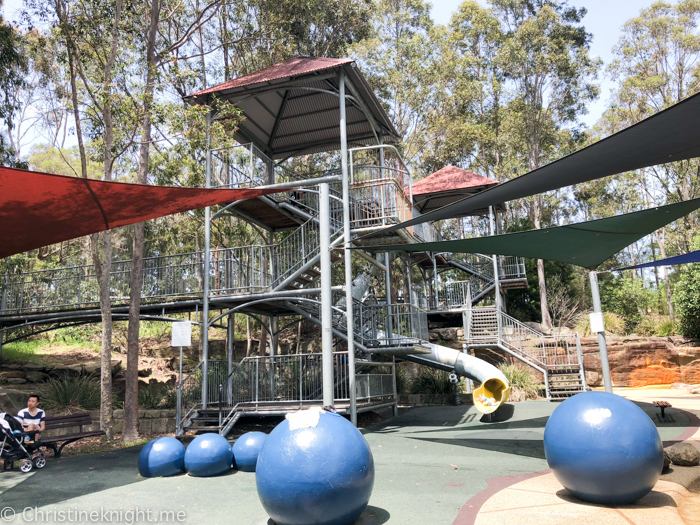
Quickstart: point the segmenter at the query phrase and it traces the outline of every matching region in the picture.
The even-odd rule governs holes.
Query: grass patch
[[[46,346],[46,342],[38,339],[34,339],[30,340],[24,340],[6,344],[2,348],[2,354],[3,360],[8,361],[35,362],[39,362],[42,360],[41,349]]]
[[[67,377],[59,379],[52,379],[43,384],[40,389],[40,393],[43,406],[48,409],[61,412],[79,409],[86,410],[92,410],[99,409],[101,400],[100,391],[100,383],[95,377],[80,376],[78,377]]]
[[[455,391],[455,386],[449,381],[449,373],[441,370],[429,369],[423,369],[413,382],[411,388],[412,394],[431,394],[435,395],[448,394],[453,394]]]

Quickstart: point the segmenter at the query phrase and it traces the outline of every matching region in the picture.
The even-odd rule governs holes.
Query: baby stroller
[[[34,466],[38,469],[44,468],[46,464],[46,460],[43,453],[39,448],[41,443],[35,440],[36,431],[23,432],[21,424],[17,419],[12,416],[0,413],[0,458],[4,460],[4,470],[13,468],[15,460],[20,462],[20,471],[24,473],[30,472]]]

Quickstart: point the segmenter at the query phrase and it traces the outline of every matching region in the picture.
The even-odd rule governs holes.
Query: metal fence
[[[176,418],[178,433],[182,431],[182,423],[187,420],[192,413],[202,406],[202,382],[203,374],[201,362],[189,374],[180,380],[177,389],[177,397]],[[207,404],[216,404],[219,400],[219,393],[216,387],[228,376],[228,363],[224,360],[209,360],[207,368],[208,385],[207,396]]]
[[[272,170],[274,170],[274,163],[258,148],[252,143],[231,146],[211,150],[211,186],[223,188],[243,188],[254,187],[269,184],[272,179]]]
[[[433,305],[434,308],[444,308],[442,309],[459,308],[471,305],[470,280],[463,281],[451,281],[438,284],[437,292],[437,304]]]
[[[580,341],[577,334],[569,335],[544,335],[502,312],[497,312],[495,308],[489,307],[471,309],[468,313],[469,317],[469,330],[466,336],[468,344],[500,344],[543,369],[576,366],[580,365],[579,352]]]
[[[355,312],[356,333],[360,343],[368,348],[386,346],[400,346],[418,344],[428,340],[428,330],[427,313],[414,304],[402,304],[380,305],[370,305],[360,304]]]

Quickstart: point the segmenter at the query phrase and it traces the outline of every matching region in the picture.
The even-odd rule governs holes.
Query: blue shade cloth
[[[611,271],[617,271],[655,267],[678,265],[692,263],[700,263],[700,250],[685,254],[647,263],[615,269]]]

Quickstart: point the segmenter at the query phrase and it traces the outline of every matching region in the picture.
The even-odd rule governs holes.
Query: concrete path
[[[547,475],[542,440],[545,425],[556,404],[540,401],[507,405],[491,422],[484,422],[472,406],[426,407],[402,410],[400,416],[364,432],[373,452],[376,470],[375,485],[370,505],[357,524],[362,525],[397,523],[425,525],[454,523],[460,525],[483,523],[489,514],[516,510],[503,506],[503,502],[514,501],[512,491],[533,490],[543,492],[535,495],[567,514],[567,505],[578,507],[560,496],[551,477]],[[269,521],[257,497],[254,474],[238,472],[215,478],[196,478],[185,475],[169,478],[144,479],[138,476],[136,462],[140,447],[50,461],[45,470],[29,475],[0,472],[0,509],[8,507],[17,514],[12,523],[170,523],[264,525]],[[677,411],[675,421],[659,428],[664,440],[675,440],[687,433],[691,419]],[[492,517],[488,523],[528,523],[521,520],[501,521]],[[537,488],[537,483],[545,483],[543,491]]]

